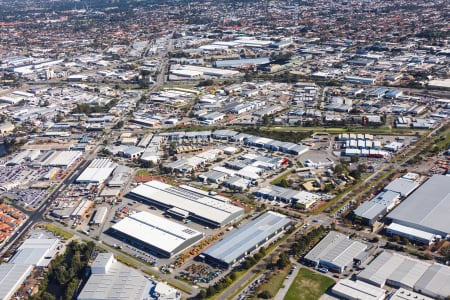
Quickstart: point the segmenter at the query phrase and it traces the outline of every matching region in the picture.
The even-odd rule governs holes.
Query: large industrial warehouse
[[[228,268],[250,253],[266,243],[269,240],[279,234],[288,227],[291,223],[290,219],[281,214],[269,211],[256,219],[227,236],[224,239],[202,253],[205,260],[213,265],[216,265]]]
[[[450,177],[442,175],[434,175],[407,198],[395,209],[387,217],[392,220],[391,226],[386,230],[390,233],[408,237],[413,240],[424,242],[423,237],[435,235],[445,238],[450,234],[450,219],[447,214],[450,210]],[[395,231],[389,229],[395,226]],[[418,232],[422,231],[424,234],[418,234]],[[427,242],[432,242],[432,239]]]
[[[368,283],[378,287],[382,287],[386,285],[392,286],[396,288],[404,288],[408,290],[414,290],[422,294],[435,298],[446,298],[450,293],[450,267],[436,263],[432,264],[398,254],[384,251],[375,259],[361,272],[357,275],[357,279]]]
[[[342,272],[355,261],[354,259],[361,256],[367,248],[367,245],[357,241],[349,239],[349,237],[336,231],[330,231],[328,235],[319,242],[304,258],[305,262],[314,266],[321,266],[337,272]]]
[[[77,183],[85,183],[102,184],[112,173],[117,166],[116,163],[109,159],[94,159],[89,165],[79,176],[76,180]]]
[[[159,181],[151,181],[140,185],[133,189],[128,195],[131,198],[165,208],[167,213],[179,218],[189,218],[213,227],[222,227],[232,222],[245,213],[242,208],[228,203],[230,199],[215,195],[211,195],[204,191],[188,186],[172,186]]]
[[[203,238],[203,233],[197,231],[182,225],[151,214],[146,212],[139,212],[125,218],[110,228],[109,233],[114,236],[117,236],[138,247],[145,251],[149,252],[162,257],[171,257],[176,254],[189,247]]]
[[[121,264],[115,260],[113,254],[109,253],[100,253],[92,264],[91,269],[92,273],[77,298],[79,300],[115,299],[120,300],[147,299],[150,290],[151,282],[148,280],[136,270]]]

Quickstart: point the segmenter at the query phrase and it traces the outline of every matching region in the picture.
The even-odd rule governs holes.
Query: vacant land
[[[323,293],[336,282],[332,279],[309,270],[305,268],[300,269],[298,274],[288,291],[284,300],[314,300],[319,299]]]

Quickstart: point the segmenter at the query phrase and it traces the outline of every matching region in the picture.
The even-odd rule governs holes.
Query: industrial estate
[[[275,0],[271,1],[107,0],[0,0],[0,299],[87,300],[273,299],[280,300],[322,299],[408,300],[450,299],[450,30],[448,1]]]

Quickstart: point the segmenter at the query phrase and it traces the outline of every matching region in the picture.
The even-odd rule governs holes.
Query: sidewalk
[[[296,267],[291,275],[283,281],[283,285],[279,290],[275,296],[274,299],[277,300],[283,300],[287,293],[291,285],[294,281],[299,271],[300,267],[298,263],[297,262],[293,262],[292,265]]]

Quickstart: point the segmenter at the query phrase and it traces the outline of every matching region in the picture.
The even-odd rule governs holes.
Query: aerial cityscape
[[[446,0],[218,0],[0,0],[0,300],[182,300],[253,300],[260,299],[293,300],[411,300],[450,299],[450,2]]]

